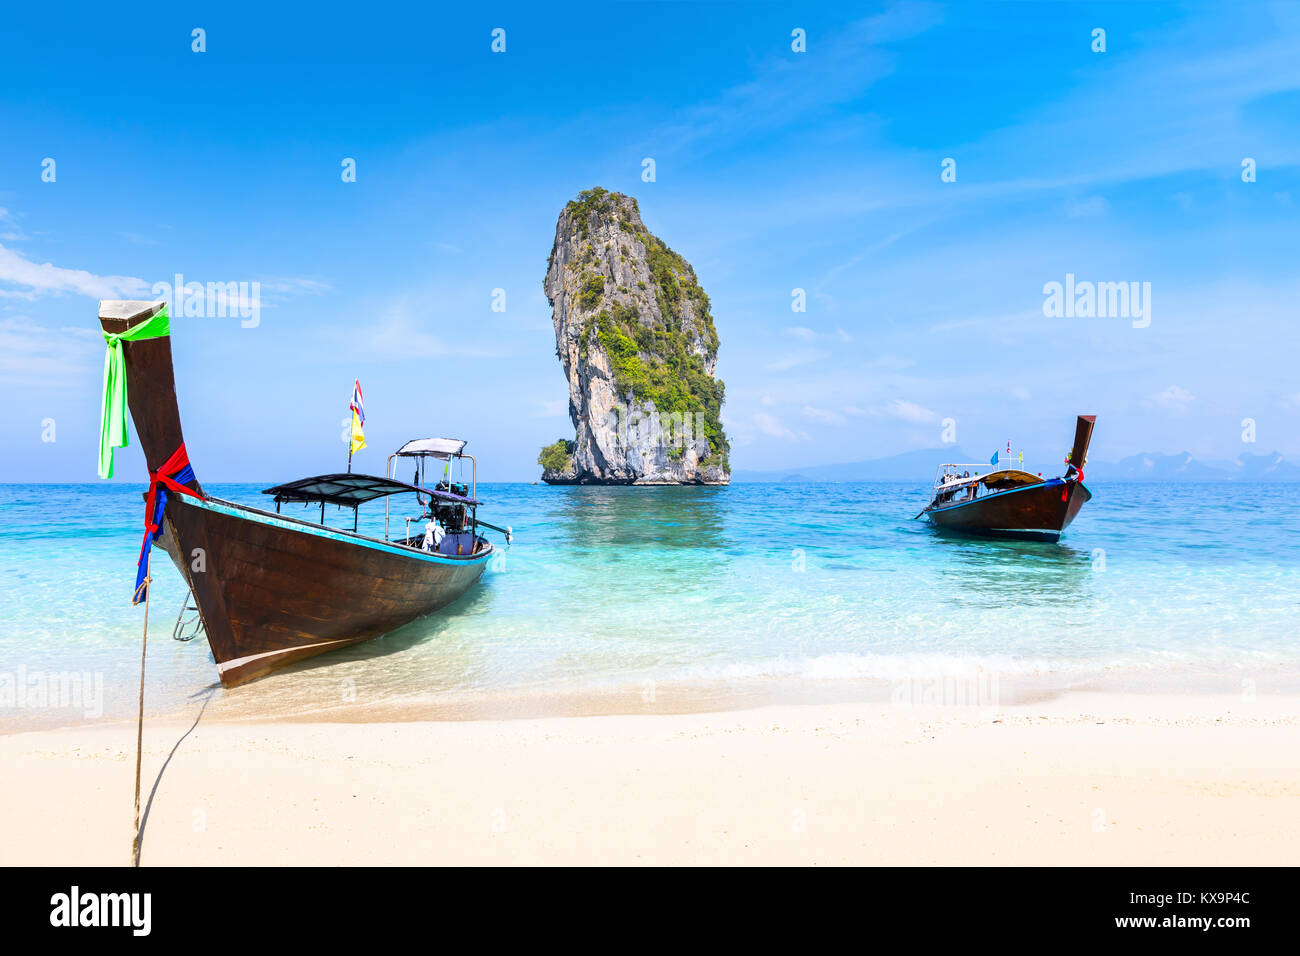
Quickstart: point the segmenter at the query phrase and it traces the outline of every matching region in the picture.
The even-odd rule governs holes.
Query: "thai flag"
[[[365,421],[365,416],[363,406],[362,392],[359,384],[359,380],[354,380],[354,390],[350,406],[351,411],[356,415],[360,424],[364,425]]]

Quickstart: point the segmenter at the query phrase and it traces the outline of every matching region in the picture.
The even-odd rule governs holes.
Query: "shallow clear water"
[[[232,716],[311,711],[354,702],[432,702],[516,695],[540,697],[655,684],[861,681],[991,671],[1006,676],[1054,676],[1072,683],[1118,669],[1137,672],[1185,668],[1222,673],[1296,668],[1300,663],[1295,618],[1300,601],[1300,526],[1293,485],[1103,484],[1058,545],[947,537],[910,518],[927,500],[920,485],[868,483],[801,485],[738,484],[727,488],[617,488],[480,485],[484,519],[514,525],[516,542],[460,603],[384,638],[317,658],[231,692],[219,690],[206,643],[170,640],[184,588],[169,562],[161,565],[151,604],[148,697],[150,713],[178,712],[209,696]],[[0,486],[0,693],[34,674],[100,674],[104,718],[134,715],[142,609],[129,605],[144,513],[139,487],[118,485]],[[77,723],[87,716],[78,708],[0,704],[0,726]],[[261,505],[260,485],[223,485],[206,490],[228,499]],[[362,531],[382,532],[383,506],[362,511]]]

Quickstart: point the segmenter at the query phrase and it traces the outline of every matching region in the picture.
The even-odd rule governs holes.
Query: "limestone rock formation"
[[[719,418],[724,396],[723,383],[714,377],[719,343],[708,299],[689,264],[644,227],[635,198],[597,188],[581,192],[560,214],[544,286],[552,308],[558,355],[569,383],[569,413],[577,434],[545,448],[539,458],[545,481],[552,483],[635,484],[726,484],[729,480],[728,443]]]

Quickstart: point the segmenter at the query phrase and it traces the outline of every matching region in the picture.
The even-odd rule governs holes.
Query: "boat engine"
[[[430,508],[430,513],[450,534],[466,530],[466,507],[463,503],[452,502],[441,499],[434,499]],[[435,488],[439,491],[449,492],[464,497],[468,497],[468,489],[466,484],[441,482]]]

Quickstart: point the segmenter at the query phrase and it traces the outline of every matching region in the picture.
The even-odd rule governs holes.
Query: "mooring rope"
[[[132,867],[138,867],[140,854],[140,793],[142,758],[142,738],[145,673],[149,603],[149,594],[151,554],[145,554],[146,568],[144,577],[137,587],[134,603],[139,601],[143,590],[143,600],[145,608],[143,625],[137,724],[137,756],[135,772],[133,837],[132,846]]]

